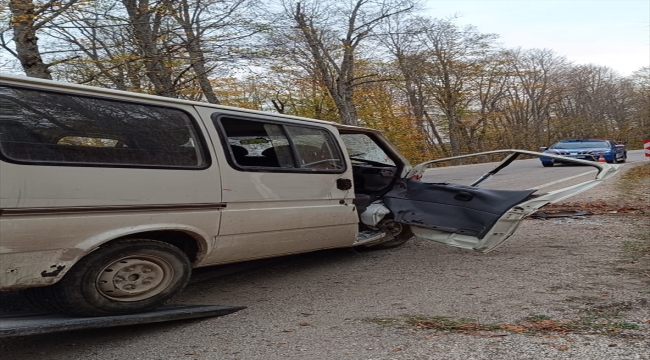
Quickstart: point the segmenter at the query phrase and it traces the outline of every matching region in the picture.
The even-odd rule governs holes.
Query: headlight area
[[[601,150],[597,151],[591,151],[590,154],[595,155],[607,155],[611,153],[611,151],[609,150]]]

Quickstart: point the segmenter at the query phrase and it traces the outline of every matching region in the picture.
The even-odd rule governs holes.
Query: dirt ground
[[[246,271],[215,277],[199,274],[175,302],[203,304],[246,305],[247,309],[228,316],[210,319],[2,340],[0,344],[0,358],[8,359],[297,359],[650,359],[650,173],[647,168],[633,176],[620,175],[566,203],[547,209],[549,213],[565,210],[591,211],[592,215],[526,220],[510,241],[496,251],[483,255],[447,247],[416,238],[402,247],[386,251],[332,250],[290,257]],[[624,173],[635,166],[626,165]]]

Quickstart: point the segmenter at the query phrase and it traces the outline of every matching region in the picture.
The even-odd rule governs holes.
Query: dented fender
[[[0,290],[5,291],[18,290],[38,286],[45,286],[53,284],[60,280],[78,259],[83,251],[79,249],[61,249],[55,250],[21,253],[14,253],[0,254]]]
[[[59,281],[74,265],[78,261],[86,255],[96,250],[101,246],[113,240],[129,236],[135,236],[139,233],[151,231],[178,231],[188,234],[197,240],[198,246],[197,260],[194,265],[201,263],[207,256],[214,246],[212,242],[214,238],[194,226],[171,223],[167,224],[151,224],[125,227],[103,231],[88,237],[71,248],[51,249],[38,249],[36,244],[30,248],[25,246],[25,239],[33,238],[33,233],[26,234],[27,238],[17,237],[18,243],[23,245],[14,247],[9,243],[4,241],[0,249],[0,291],[9,291],[41,286],[51,285]]]

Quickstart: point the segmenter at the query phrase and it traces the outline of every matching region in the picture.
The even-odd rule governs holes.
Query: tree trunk
[[[52,76],[49,68],[50,65],[45,63],[42,59],[38,43],[38,38],[36,35],[37,27],[35,21],[36,17],[34,3],[30,0],[12,0],[9,2],[11,14],[11,24],[14,34],[13,38],[16,49],[16,56],[19,60],[24,71],[27,76],[52,80]]]
[[[202,47],[200,37],[194,30],[191,23],[190,8],[186,0],[181,0],[179,7],[179,11],[174,13],[175,18],[183,28],[186,39],[186,48],[190,56],[191,66],[194,71],[203,94],[208,102],[218,104],[220,103],[216,95],[208,77],[208,71],[206,65],[206,61]]]
[[[149,0],[121,0],[126,8],[133,31],[134,37],[143,58],[147,76],[151,82],[157,95],[175,98],[178,97],[172,78],[171,71],[165,63],[166,58],[159,50],[157,46],[157,39],[161,34],[154,30],[160,26],[160,21],[162,16],[157,9],[150,9]],[[152,17],[152,12],[156,15]]]

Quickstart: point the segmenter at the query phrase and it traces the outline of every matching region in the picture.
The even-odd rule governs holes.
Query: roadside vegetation
[[[461,318],[457,319],[441,316],[428,317],[422,316],[405,315],[401,318],[377,318],[365,319],[369,322],[385,326],[408,327],[420,330],[429,330],[446,333],[459,333],[470,335],[493,337],[504,336],[508,334],[540,335],[578,333],[585,334],[602,334],[615,335],[624,330],[639,330],[639,325],[622,321],[617,321],[615,317],[611,318],[601,315],[595,315],[590,313],[583,316],[567,320],[556,320],[544,315],[531,315],[517,322],[511,323],[480,323],[473,319]]]
[[[632,168],[626,168],[617,183],[617,195],[611,199],[587,202],[563,202],[549,205],[544,207],[544,211],[550,214],[565,211],[576,211],[587,212],[588,215],[610,215],[614,216],[625,215],[638,215],[647,218],[650,214],[650,163],[641,163],[643,164],[625,165]]]
[[[320,0],[281,0],[260,2],[253,0],[61,0],[0,0],[0,46],[11,61],[3,63],[3,73],[24,73],[30,76],[184,99],[188,99],[367,126],[383,131],[411,161],[504,148],[537,149],[563,138],[607,137],[640,149],[642,138],[650,136],[650,67],[643,67],[629,77],[620,76],[610,68],[572,63],[560,54],[544,49],[508,49],[499,44],[498,34],[482,33],[479,28],[459,26],[454,18],[431,18],[422,15],[420,3],[414,0],[354,1]]]

